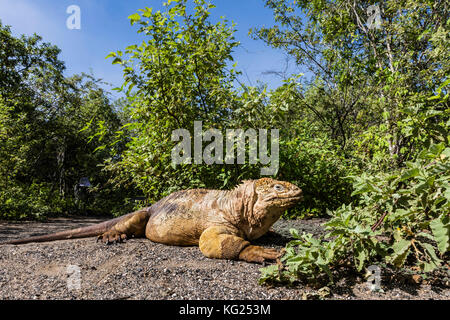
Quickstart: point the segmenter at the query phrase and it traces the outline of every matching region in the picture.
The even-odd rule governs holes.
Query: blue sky
[[[163,0],[5,0],[0,0],[0,18],[3,24],[10,25],[15,35],[24,34],[29,35],[36,33],[42,36],[45,41],[57,45],[62,51],[60,57],[67,65],[66,75],[92,71],[95,76],[101,78],[115,86],[122,85],[122,72],[120,66],[111,64],[112,59],[104,59],[110,51],[124,50],[127,46],[141,42],[143,37],[136,33],[137,28],[129,23],[128,16],[147,6],[158,10],[162,8]],[[285,66],[285,56],[283,52],[269,48],[261,41],[252,40],[248,35],[248,30],[253,27],[273,24],[272,11],[264,6],[264,0],[212,0],[216,7],[212,12],[211,20],[215,21],[221,16],[236,23],[236,39],[241,42],[241,46],[235,50],[233,55],[238,69],[244,72],[240,80],[248,84],[256,85],[258,80],[268,84],[272,89],[282,82],[277,76],[264,75],[263,72],[271,70],[282,71]],[[66,26],[66,20],[71,15],[65,12],[70,5],[78,5],[81,10],[81,30],[69,30]]]

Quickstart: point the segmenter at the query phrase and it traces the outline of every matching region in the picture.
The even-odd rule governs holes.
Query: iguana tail
[[[35,236],[27,238],[7,241],[5,242],[1,242],[0,245],[9,244],[23,244],[35,242],[42,242],[60,240],[91,237],[100,235],[107,231],[118,222],[128,215],[123,216],[100,223],[90,226],[78,228],[40,236]]]

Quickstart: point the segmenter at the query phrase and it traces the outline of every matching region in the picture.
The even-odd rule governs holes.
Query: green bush
[[[279,178],[293,182],[303,190],[304,199],[295,208],[288,211],[285,216],[289,218],[312,216],[323,216],[327,214],[327,210],[333,210],[345,203],[350,203],[352,199],[351,195],[352,189],[351,181],[345,177],[356,173],[358,169],[351,159],[347,159],[335,144],[326,135],[317,133],[312,126],[305,123],[298,123],[297,128],[296,135],[289,140],[282,140],[280,143],[280,161]]]
[[[442,266],[450,247],[450,148],[441,143],[432,145],[418,154],[416,161],[407,163],[407,167],[396,172],[356,176],[352,177],[354,189],[353,195],[361,195],[358,206],[344,205],[330,214],[332,218],[323,225],[328,233],[317,240],[308,234],[298,235],[296,230],[291,230],[294,239],[286,247],[286,253],[283,258],[285,268],[282,272],[273,266],[262,270],[261,283],[279,281],[283,282],[300,280],[317,281],[327,274],[331,282],[333,279],[330,270],[348,261],[353,265],[357,272],[372,264],[383,262],[401,269],[408,261],[424,272],[430,272]]]
[[[71,206],[55,192],[52,191],[50,184],[40,183],[32,183],[30,186],[16,185],[4,189],[0,194],[0,216],[5,219],[13,219],[17,220],[26,219],[35,219],[40,220],[45,219],[48,215],[64,213],[64,208]]]

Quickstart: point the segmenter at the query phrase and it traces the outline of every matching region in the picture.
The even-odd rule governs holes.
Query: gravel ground
[[[318,297],[317,290],[300,284],[292,288],[259,286],[258,282],[260,265],[237,261],[207,259],[203,256],[197,247],[179,247],[157,244],[145,239],[132,239],[122,244],[108,246],[96,242],[93,238],[40,243],[32,243],[18,246],[8,245],[0,246],[0,299],[199,299],[203,300],[226,299],[309,299]],[[448,278],[436,283],[423,282],[417,283],[409,278],[394,277],[392,272],[384,271],[382,275],[382,287],[385,292],[371,292],[368,288],[365,280],[358,275],[347,275],[331,288],[331,294],[325,299],[450,299],[450,292]],[[0,222],[0,241],[49,233],[97,223],[106,219],[72,217],[51,219],[47,222]],[[290,239],[289,228],[293,227],[301,231],[318,234],[322,232],[320,225],[324,219],[312,219],[292,221],[279,220],[274,226],[275,233],[264,236],[257,243],[269,247],[282,248]]]

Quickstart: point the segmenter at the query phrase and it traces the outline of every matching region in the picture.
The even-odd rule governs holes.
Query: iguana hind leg
[[[229,228],[218,226],[214,226],[205,230],[200,237],[199,244],[200,249],[204,255],[210,258],[229,259],[237,259],[249,262],[263,263],[266,260],[274,260],[280,256],[279,252],[274,249],[268,249],[258,246],[252,245],[241,237],[239,237],[235,231]]]
[[[120,220],[109,230],[98,236],[97,241],[101,240],[103,242],[107,244],[123,242],[125,240],[134,237],[143,237],[145,234],[145,230],[149,217],[149,213],[147,209],[143,209],[125,216]]]

